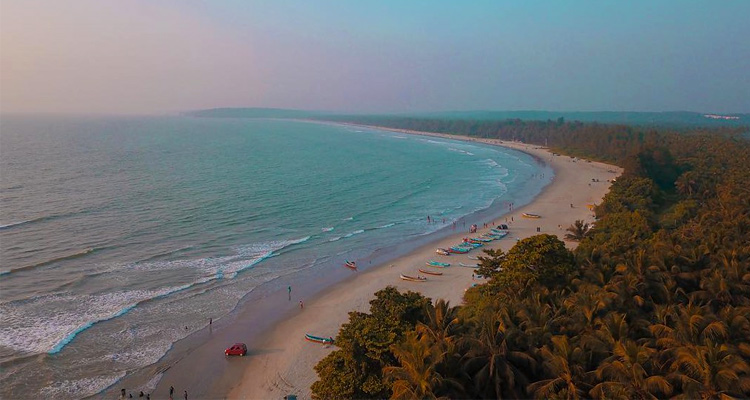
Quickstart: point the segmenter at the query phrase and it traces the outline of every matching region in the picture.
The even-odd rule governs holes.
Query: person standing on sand
[[[290,302],[291,300],[291,293],[292,289],[290,285],[288,287],[288,298]]]
[[[304,307],[303,301],[301,299],[299,302],[300,309],[303,309]]]
[[[171,400],[173,399],[174,387],[172,386],[170,386],[169,391],[169,399]]]
[[[188,395],[187,391],[184,391],[184,399],[187,400],[188,400]]]

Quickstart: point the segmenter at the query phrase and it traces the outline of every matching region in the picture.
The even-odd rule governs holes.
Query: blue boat
[[[448,267],[452,264],[434,261],[430,261],[426,263],[427,265],[437,267]]]

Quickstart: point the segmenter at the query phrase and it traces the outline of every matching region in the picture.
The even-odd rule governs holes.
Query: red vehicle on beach
[[[245,356],[247,353],[247,348],[245,344],[243,343],[236,343],[230,347],[225,350],[225,355],[228,356],[232,355]]]

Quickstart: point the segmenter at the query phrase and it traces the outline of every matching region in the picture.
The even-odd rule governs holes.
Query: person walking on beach
[[[172,386],[170,386],[169,391],[169,399],[172,400],[173,398],[174,391],[174,387]]]
[[[304,307],[303,301],[301,299],[299,302],[300,309],[303,309]]]
[[[290,302],[291,300],[291,293],[292,289],[290,285],[288,287],[288,298]]]
[[[184,399],[187,400],[188,400],[188,395],[187,391],[184,391]]]

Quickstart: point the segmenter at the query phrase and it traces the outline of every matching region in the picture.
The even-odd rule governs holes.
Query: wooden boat
[[[439,267],[450,267],[451,264],[449,263],[445,263],[434,261],[430,261],[426,263],[428,266]]]
[[[305,334],[305,339],[309,341],[324,344],[333,344],[334,341],[332,337],[326,338],[312,335],[308,334]]]
[[[449,250],[441,248],[437,248],[436,251],[437,254],[444,255],[450,255],[450,254]]]
[[[427,281],[427,278],[414,277],[412,276],[401,274],[400,277],[403,280],[417,282],[423,282]]]
[[[469,264],[459,263],[459,265],[463,267],[474,268],[478,268],[480,267],[476,264]]]
[[[526,218],[530,218],[535,219],[541,218],[541,216],[537,214],[527,213],[522,213],[522,217]]]
[[[351,269],[355,270],[357,269],[356,262],[346,260],[345,262],[345,266]]]
[[[435,275],[443,275],[443,273],[438,271],[433,271],[427,270],[420,268],[419,267],[418,271],[426,274]]]

